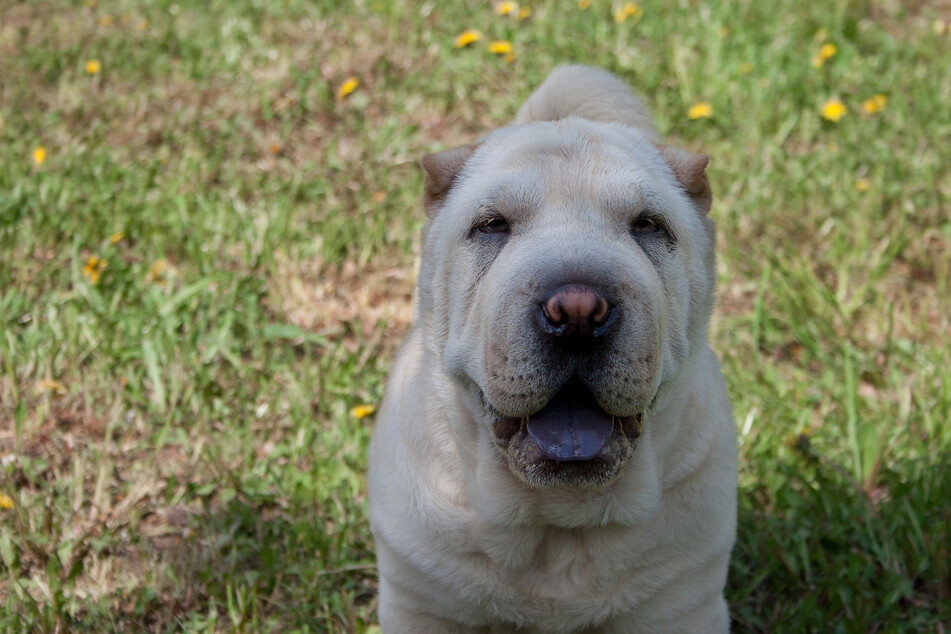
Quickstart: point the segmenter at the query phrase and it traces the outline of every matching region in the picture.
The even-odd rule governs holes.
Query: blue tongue
[[[608,440],[613,429],[613,417],[600,409],[592,395],[585,389],[573,386],[561,390],[542,410],[530,416],[527,425],[527,430],[538,446],[548,458],[560,461],[573,461],[588,460],[598,455]]]

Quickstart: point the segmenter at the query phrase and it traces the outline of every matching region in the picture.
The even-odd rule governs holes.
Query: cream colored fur
[[[521,107],[516,117],[515,124],[522,124],[534,121],[554,121],[570,117],[583,118],[592,121],[621,123],[639,130],[652,141],[660,141],[653,118],[637,96],[633,94],[628,86],[615,76],[605,71],[589,67],[575,65],[558,67],[549,76],[532,94]]]
[[[659,139],[649,113],[621,81],[603,71],[575,66],[557,69],[520,109],[516,125],[497,130],[465,152],[427,158],[429,209],[417,295],[417,317],[393,365],[370,451],[370,512],[380,571],[379,619],[385,634],[472,632],[727,632],[730,623],[723,590],[736,527],[736,443],[730,406],[717,360],[705,339],[714,285],[713,229],[693,188],[707,160],[682,152],[675,161],[654,143]],[[539,409],[569,372],[518,316],[534,281],[581,269],[626,291],[621,305],[627,318],[600,364],[582,370],[604,410],[619,417],[650,407],[633,456],[614,480],[605,486],[532,486],[513,474],[500,455],[480,394],[506,415],[526,416]],[[498,192],[504,209],[513,209],[511,238],[489,257],[471,245],[469,228],[488,191]],[[676,248],[648,256],[625,231],[632,207],[660,209],[677,239]],[[520,389],[508,391],[496,380],[499,374],[519,379]]]

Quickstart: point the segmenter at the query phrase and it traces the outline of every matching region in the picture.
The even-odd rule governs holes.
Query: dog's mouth
[[[493,430],[496,440],[512,471],[526,483],[536,486],[546,486],[556,484],[578,484],[588,486],[603,486],[614,479],[632,455],[644,420],[644,411],[625,417],[614,416],[601,409],[592,393],[578,381],[572,381],[553,396],[542,409],[527,417],[508,417],[489,406],[493,416]]]
[[[608,441],[614,426],[614,417],[601,410],[592,394],[576,383],[558,392],[543,409],[529,417],[526,424],[527,432],[546,456],[551,459],[559,461],[578,461],[592,459],[600,453]]]

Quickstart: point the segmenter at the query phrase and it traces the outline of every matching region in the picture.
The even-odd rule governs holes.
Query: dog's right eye
[[[508,221],[500,216],[496,216],[488,219],[476,227],[480,233],[491,234],[509,233],[509,225]]]
[[[631,232],[636,235],[639,234],[647,234],[656,233],[662,230],[661,226],[652,218],[649,216],[641,216],[631,224]]]

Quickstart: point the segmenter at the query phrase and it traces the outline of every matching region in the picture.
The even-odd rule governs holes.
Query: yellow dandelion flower
[[[508,54],[513,52],[512,44],[509,41],[499,40],[490,43],[488,47],[489,52],[494,54],[503,55]]]
[[[67,392],[67,388],[62,382],[52,379],[44,379],[37,382],[34,387],[34,393],[40,395],[46,392],[51,392],[60,395],[65,395]]]
[[[32,152],[32,160],[36,166],[41,166],[45,162],[47,155],[47,149],[43,146],[37,146]]]
[[[490,42],[488,48],[489,52],[493,54],[503,56],[506,61],[510,63],[514,61],[515,57],[514,49],[510,41],[500,40]]]
[[[116,244],[124,239],[125,235],[124,232],[120,231],[111,235],[109,239],[110,244]]]
[[[529,7],[523,7],[519,9],[517,16],[518,20],[521,21],[528,19],[532,13],[532,9]]]
[[[85,66],[85,70],[88,74],[93,75],[98,74],[101,70],[101,62],[96,59],[91,59],[86,62]]]
[[[0,509],[7,510],[14,508],[14,503],[13,499],[4,493],[0,493]]]
[[[387,193],[381,190],[373,193],[371,199],[374,203],[379,204],[384,203],[387,197]]]
[[[725,38],[729,33],[729,28],[724,26],[719,29],[718,33],[721,38]]]
[[[812,67],[817,68],[823,67],[824,63],[837,54],[837,47],[831,43],[824,43],[819,49],[812,59]]]
[[[738,70],[740,74],[745,75],[751,73],[753,70],[753,64],[746,62],[739,64]]]
[[[710,118],[713,114],[713,110],[711,105],[707,102],[702,101],[694,104],[688,109],[687,115],[689,119],[694,120],[704,118]]]
[[[591,0],[578,0],[577,5],[580,10],[587,10],[591,4]]]
[[[862,111],[867,114],[873,114],[882,111],[887,104],[887,96],[883,94],[877,94],[872,97],[863,101],[861,107]]]
[[[112,25],[113,21],[113,17],[110,15],[104,15],[99,18],[98,23],[102,27],[108,27]]]
[[[791,449],[799,452],[805,455],[811,455],[812,451],[812,447],[810,439],[810,434],[808,429],[804,429],[800,433],[787,435],[785,439],[785,444]]]
[[[463,48],[468,46],[475,42],[479,41],[482,37],[482,35],[480,31],[469,29],[461,33],[455,38],[454,43],[455,48]]]
[[[518,13],[518,3],[508,0],[507,0],[497,4],[495,7],[495,13],[501,16],[506,16]]]
[[[108,267],[108,261],[92,254],[87,260],[83,268],[82,274],[90,284],[94,285],[98,283],[102,273]]]
[[[642,12],[641,8],[637,4],[629,2],[625,4],[614,13],[614,20],[619,23],[625,21],[629,18],[639,18]]]
[[[148,282],[154,283],[163,281],[165,274],[169,267],[167,259],[161,258],[152,263],[146,277]]]
[[[350,411],[351,416],[357,419],[363,419],[373,414],[376,410],[376,406],[372,404],[362,404],[353,407]]]
[[[138,23],[137,27],[139,31],[146,31],[148,28],[149,24],[148,20],[143,19]]]
[[[821,109],[821,117],[832,122],[837,122],[849,112],[845,104],[840,99],[830,99],[824,103]]]
[[[871,184],[868,178],[860,178],[856,179],[854,185],[856,190],[861,193],[867,192],[870,188]]]
[[[360,84],[360,80],[356,77],[351,76],[346,79],[338,88],[336,92],[336,101],[341,102],[354,92]]]

